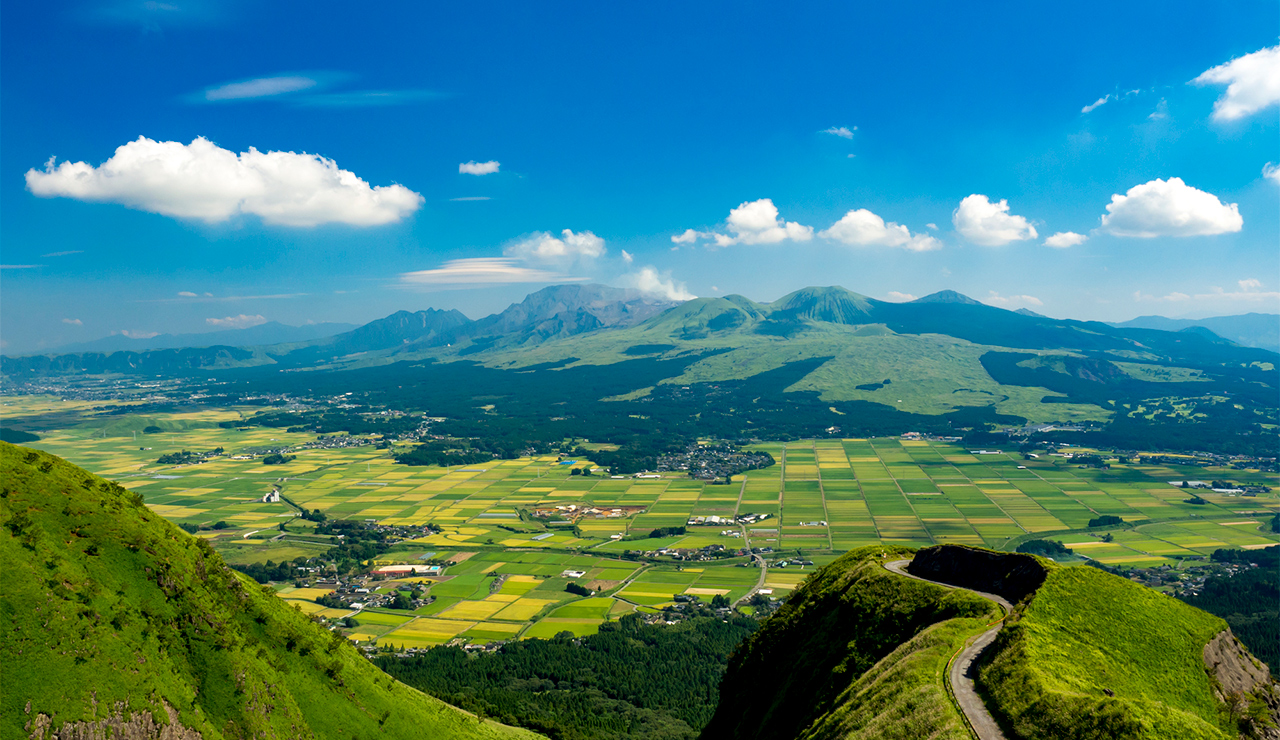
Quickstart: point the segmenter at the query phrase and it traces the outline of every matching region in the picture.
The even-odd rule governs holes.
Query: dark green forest
[[[1234,575],[1215,575],[1208,577],[1200,594],[1181,597],[1183,601],[1225,619],[1233,632],[1257,658],[1267,664],[1274,675],[1280,672],[1280,545],[1258,550],[1219,549],[1211,557],[1212,561],[1226,563],[1257,564]]]
[[[493,652],[469,653],[457,647],[437,647],[411,657],[379,656],[374,663],[397,679],[462,708],[503,722],[538,730],[557,740],[602,740],[620,738],[671,740],[694,738],[710,719],[717,703],[719,685],[731,651],[756,628],[756,621],[743,617],[696,617],[671,626],[646,624],[639,615],[629,614],[617,621],[603,623],[598,634],[576,639],[566,632],[548,640],[530,639],[506,644]]]

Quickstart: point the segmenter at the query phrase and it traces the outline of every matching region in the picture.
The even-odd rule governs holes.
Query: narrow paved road
[[[761,555],[753,553],[751,557],[757,564],[760,569],[760,574],[756,585],[746,594],[734,602],[731,607],[736,607],[752,598],[764,585],[767,577],[767,564]],[[744,543],[746,543],[746,527],[742,527]]]
[[[966,643],[965,647],[953,660],[949,669],[948,678],[957,702],[980,740],[1006,740],[999,727],[976,692],[970,669],[977,656],[990,645],[1004,625],[1003,618],[998,624]],[[911,560],[897,560],[883,564],[886,569],[896,574],[950,588],[970,591],[998,604],[1008,616],[1013,606],[1005,599],[997,595],[958,587],[950,584],[934,581],[910,574],[905,569]]]

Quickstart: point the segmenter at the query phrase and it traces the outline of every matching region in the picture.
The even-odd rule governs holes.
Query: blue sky
[[[991,4],[979,11],[952,3],[700,4],[481,4],[171,2],[31,3],[7,5],[0,33],[0,337],[5,352],[27,352],[111,334],[208,331],[262,322],[367,321],[399,309],[454,308],[478,318],[548,283],[586,279],[678,297],[737,294],[768,301],[806,285],[835,285],[896,301],[950,287],[995,305],[1072,318],[1122,320],[1138,315],[1201,316],[1280,310],[1280,177],[1266,167],[1280,164],[1280,8],[1275,2]]]

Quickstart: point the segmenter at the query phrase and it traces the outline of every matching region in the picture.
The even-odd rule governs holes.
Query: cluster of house
[[[625,518],[645,511],[646,507],[642,506],[622,506],[603,508],[592,506],[580,506],[576,504],[569,504],[534,509],[534,517],[542,519],[559,518],[574,521],[583,518],[608,519]]]
[[[1182,571],[1176,570],[1171,566],[1166,564],[1150,568],[1133,569],[1128,575],[1129,579],[1155,589],[1167,588],[1175,595],[1200,595],[1208,577],[1212,575],[1235,575],[1246,570],[1259,567],[1256,563],[1243,563],[1208,563],[1193,565]]]
[[[1181,488],[1203,490],[1208,490],[1216,493],[1230,495],[1240,495],[1246,497],[1255,497],[1261,493],[1268,493],[1272,490],[1265,485],[1233,484],[1228,481],[1215,481],[1211,482],[1186,480],[1188,481],[1169,481],[1170,485]]]
[[[760,452],[739,450],[732,445],[726,444],[711,446],[694,444],[681,453],[660,455],[656,462],[657,471],[686,471],[692,478],[702,480],[715,480],[729,477],[747,470],[763,468],[773,463],[773,459],[767,454]]]
[[[655,550],[640,552],[641,555],[648,558],[667,557],[680,561],[710,561],[725,556],[726,548],[720,544],[713,544],[698,548],[662,548]],[[746,555],[746,550],[740,550],[733,554],[740,555]]]

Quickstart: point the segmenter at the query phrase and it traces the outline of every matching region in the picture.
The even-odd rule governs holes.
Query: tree
[[[716,609],[729,607],[731,602],[725,594],[715,594],[711,601],[711,607]]]
[[[390,608],[400,610],[409,610],[413,608],[412,602],[408,592],[397,590],[394,595]]]

